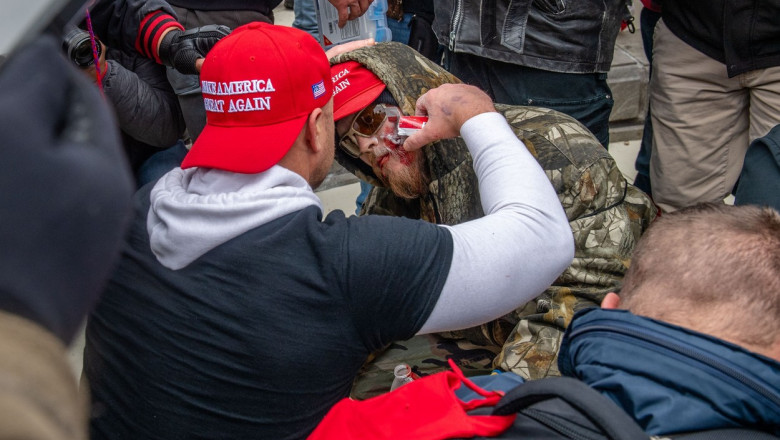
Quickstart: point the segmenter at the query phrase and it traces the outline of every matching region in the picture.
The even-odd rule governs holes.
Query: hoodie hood
[[[151,203],[147,218],[147,227],[152,251],[163,266],[173,270],[181,269],[212,249],[254,228],[311,205],[317,205],[322,212],[321,202],[304,179],[299,175],[276,164],[267,171],[256,174],[240,174],[215,169],[195,168],[184,169],[176,168],[163,176],[156,184],[150,194]]]
[[[607,310],[594,308],[579,313],[567,330],[560,350],[559,367],[563,375],[578,378],[612,399],[637,421],[649,434],[656,435],[725,428],[752,428],[780,434],[780,363],[717,338],[667,323],[635,315],[625,310]]]

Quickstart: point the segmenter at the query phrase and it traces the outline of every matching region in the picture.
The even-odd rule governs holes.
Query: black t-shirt
[[[305,438],[334,403],[348,395],[354,377],[369,354],[396,340],[408,339],[420,329],[434,307],[447,276],[452,257],[452,238],[447,230],[428,223],[400,218],[375,216],[347,218],[338,210],[321,222],[317,207],[306,208],[240,235],[210,251],[181,270],[173,271],[161,266],[151,252],[146,226],[149,198],[148,186],[136,198],[136,218],[118,269],[88,323],[84,367],[92,392],[91,439],[286,439]]]

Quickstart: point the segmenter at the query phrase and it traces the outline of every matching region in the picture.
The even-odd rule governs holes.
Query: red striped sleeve
[[[160,10],[147,14],[141,22],[136,43],[136,49],[145,56],[154,60],[158,63],[162,64],[156,49],[163,32],[167,29],[172,28],[176,28],[180,30],[184,30],[183,26],[172,16]]]

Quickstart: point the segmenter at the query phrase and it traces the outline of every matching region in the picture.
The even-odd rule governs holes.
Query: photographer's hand
[[[231,29],[227,26],[212,24],[182,31],[175,28],[171,28],[165,31],[160,39],[157,50],[159,57],[165,65],[172,67],[184,74],[198,74],[204,58],[210,49],[222,38],[230,33]]]
[[[133,184],[111,111],[94,86],[62,56],[59,42],[50,36],[44,36],[13,55],[4,63],[0,72],[0,236],[0,309],[24,317],[41,325],[56,335],[66,344],[70,343],[87,314],[97,300],[117,258],[130,213]]]
[[[95,63],[91,64],[88,66],[82,69],[95,83],[101,82],[103,78],[107,74],[109,66],[106,60],[106,54],[107,48],[102,42],[98,41],[98,43],[101,47],[100,57],[98,61],[99,71],[100,78],[98,78],[98,69],[96,69]]]

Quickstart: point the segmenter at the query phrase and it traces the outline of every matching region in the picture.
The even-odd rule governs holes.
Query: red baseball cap
[[[334,65],[330,68],[334,89],[334,120],[338,120],[362,109],[375,100],[382,92],[386,86],[375,74],[358,62],[350,61]]]
[[[237,28],[217,43],[208,53],[202,67],[200,78],[207,118],[205,127],[182,162],[181,168],[200,167],[213,168],[248,174],[265,171],[284,157],[296,139],[308,116],[313,110],[326,105],[331,98],[333,89],[327,57],[318,42],[306,32],[291,27],[255,22]]]

